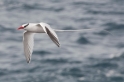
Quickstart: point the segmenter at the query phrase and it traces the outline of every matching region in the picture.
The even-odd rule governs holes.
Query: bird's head
[[[29,23],[25,24],[24,24],[18,28],[18,30],[22,29],[26,29],[28,27]]]

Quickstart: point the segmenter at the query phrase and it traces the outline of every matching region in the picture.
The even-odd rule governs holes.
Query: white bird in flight
[[[18,30],[22,29],[26,30],[23,35],[23,39],[24,53],[28,64],[29,62],[30,64],[31,56],[33,51],[34,41],[34,34],[37,33],[44,33],[48,34],[48,35],[53,42],[59,47],[60,47],[60,43],[57,35],[55,32],[56,31],[79,31],[90,30],[92,29],[88,29],[74,30],[62,30],[52,29],[49,24],[41,22],[42,23],[30,23],[24,24],[18,28]]]

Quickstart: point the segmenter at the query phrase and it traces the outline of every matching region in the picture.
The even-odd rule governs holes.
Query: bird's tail
[[[98,30],[98,29],[99,28],[91,29],[93,28],[87,28],[89,29],[85,29],[73,30],[64,30],[54,29],[54,31],[59,32],[84,32],[82,31],[86,32],[87,31]],[[103,29],[99,29],[103,31],[108,33],[112,35],[111,32],[108,31]]]
[[[87,31],[85,30],[89,31],[88,30],[90,31],[92,29],[86,29],[74,30],[62,30],[54,29],[54,31],[61,32],[70,32],[75,31],[73,32],[78,31]]]

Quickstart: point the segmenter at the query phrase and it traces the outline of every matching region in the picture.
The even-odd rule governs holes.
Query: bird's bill
[[[25,28],[22,26],[21,25],[18,29],[18,30],[23,29]]]

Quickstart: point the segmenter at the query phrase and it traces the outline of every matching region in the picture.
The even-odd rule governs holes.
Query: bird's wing
[[[51,39],[58,47],[60,47],[60,43],[57,35],[55,32],[48,24],[44,23],[40,23],[36,25],[41,26]]]
[[[31,56],[33,51],[34,41],[34,33],[33,33],[26,31],[25,33],[24,31],[23,39],[24,53],[28,64],[29,62],[30,64]]]
[[[59,47],[60,47],[60,43],[57,35],[54,31],[54,30],[49,27],[46,27],[45,25],[46,32],[53,42]]]
[[[60,47],[60,43],[57,35],[55,32],[48,24],[44,23],[38,23],[37,26],[39,26],[43,28],[44,30],[55,44],[59,47]]]

